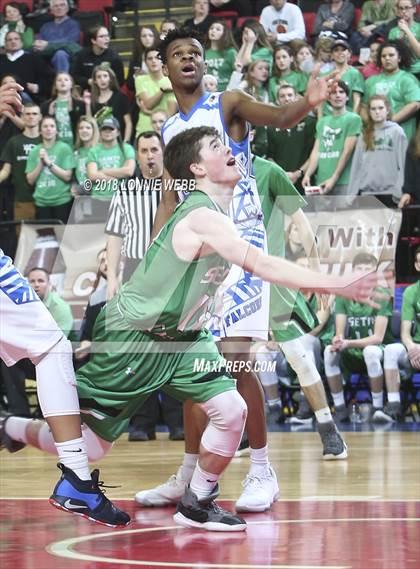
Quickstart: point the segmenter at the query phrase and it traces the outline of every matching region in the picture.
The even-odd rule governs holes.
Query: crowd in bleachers
[[[202,32],[206,48],[207,74],[204,79],[208,92],[237,88],[263,102],[283,106],[304,95],[309,75],[315,69],[322,74],[335,73],[336,86],[327,102],[289,130],[256,126],[253,142],[253,153],[278,163],[302,195],[346,196],[348,208],[357,195],[376,195],[388,206],[401,208],[420,203],[420,23],[416,20],[417,0],[367,0],[363,3],[340,0],[299,5],[283,0],[260,1],[242,0],[193,0],[193,15],[183,25]],[[130,62],[126,74],[122,60],[110,46],[110,33],[105,23],[84,31],[72,16],[68,0],[50,0],[51,18],[34,34],[26,3],[3,2],[3,24],[0,28],[0,84],[15,78],[24,88],[22,95],[25,105],[20,116],[5,115],[0,118],[0,191],[3,223],[29,220],[71,222],[106,222],[111,201],[122,180],[135,176],[138,159],[138,137],[145,133],[159,133],[165,120],[177,111],[177,103],[158,53],[159,42],[170,30],[182,24],[172,19],[163,19],[159,28],[145,23],[136,29]],[[336,409],[345,403],[339,386],[339,382],[329,381]],[[328,360],[328,369],[338,376],[339,362]],[[377,408],[383,408],[383,398],[376,396]],[[8,252],[14,255],[13,237]],[[383,392],[377,381],[374,392]],[[16,234],[12,225],[8,236]]]

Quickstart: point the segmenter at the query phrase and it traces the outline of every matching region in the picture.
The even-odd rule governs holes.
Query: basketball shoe
[[[183,496],[177,507],[176,514],[172,517],[176,523],[183,526],[204,529],[211,531],[244,531],[246,528],[246,522],[241,518],[228,511],[221,508],[214,501],[219,492],[217,484],[211,495],[204,499],[199,500],[189,487],[187,487]]]
[[[116,527],[127,526],[131,521],[129,515],[116,507],[104,494],[100,488],[104,484],[99,479],[99,470],[95,469],[91,474],[91,480],[81,480],[73,471],[62,464],[58,463],[58,468],[62,471],[62,475],[56,486],[49,500],[50,503],[57,508],[74,514],[82,516],[92,521],[111,527]]]
[[[269,509],[279,496],[279,489],[276,475],[272,467],[269,467],[267,473],[263,476],[248,474],[243,483],[243,491],[235,506],[237,512],[262,512]]]
[[[347,447],[338,430],[333,420],[326,423],[317,423],[317,429],[322,441],[323,447],[323,460],[340,460],[347,458]]]
[[[163,484],[151,489],[138,492],[135,496],[135,501],[142,506],[153,507],[158,507],[177,504],[184,494],[185,490],[189,483],[189,481],[183,480],[181,476],[181,471],[182,467],[180,467],[175,475],[173,475]]]

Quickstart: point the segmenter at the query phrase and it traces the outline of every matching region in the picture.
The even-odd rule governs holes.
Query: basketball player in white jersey
[[[50,499],[50,503],[60,509],[77,514],[110,527],[125,526],[130,522],[130,517],[124,512],[115,507],[104,495],[98,485],[99,470],[89,473],[86,446],[81,433],[80,412],[73,367],[71,343],[67,340],[47,309],[27,281],[14,266],[10,258],[0,248],[0,358],[10,367],[22,358],[30,358],[36,369],[38,399],[44,416],[53,435],[62,473]],[[26,421],[15,418],[13,432],[8,432],[7,421],[10,415],[4,411],[0,411],[0,449],[4,447],[14,453],[26,445],[19,442],[19,429],[26,429]],[[14,114],[23,108],[19,93],[24,89],[17,84],[8,84],[0,87],[0,114]]]
[[[224,144],[230,147],[243,176],[235,188],[229,214],[242,238],[262,249],[266,250],[266,239],[260,202],[252,170],[248,121],[256,126],[268,125],[280,128],[289,128],[295,125],[313,109],[327,98],[331,79],[317,77],[317,71],[311,74],[305,96],[292,104],[282,107],[261,103],[239,90],[216,93],[205,93],[202,81],[205,72],[204,49],[199,35],[184,29],[170,32],[162,43],[160,49],[164,73],[170,78],[180,111],[167,120],[162,130],[163,143],[167,144],[177,133],[192,127],[205,125],[217,128]],[[251,360],[250,347],[252,338],[267,339],[269,300],[269,284],[234,266],[224,284],[223,311],[219,329],[212,329],[213,334],[222,340],[222,350],[225,358],[234,362]],[[233,374],[238,381],[238,389],[249,407],[246,429],[250,445],[251,469],[244,482],[244,491],[235,506],[238,511],[258,512],[269,509],[279,494],[276,476],[268,460],[267,436],[262,387],[254,372],[245,369]],[[186,436],[184,461],[176,476],[156,488],[135,494],[137,502],[145,506],[156,506],[178,502],[191,478],[198,456],[199,443],[206,421],[204,415],[187,403],[184,409],[184,428]],[[155,220],[155,234],[164,225],[177,203],[175,192],[165,192]]]

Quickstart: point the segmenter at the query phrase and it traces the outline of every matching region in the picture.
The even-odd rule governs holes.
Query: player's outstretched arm
[[[272,126],[278,128],[290,128],[294,126],[301,120],[313,109],[328,98],[329,90],[334,84],[334,73],[323,77],[319,77],[319,68],[317,67],[311,74],[305,95],[292,103],[280,107],[275,105],[258,102],[251,96],[242,91],[236,90],[226,92],[222,97],[223,111],[225,118],[229,117],[241,119],[249,122],[255,126]]]
[[[237,265],[269,282],[290,288],[325,293],[335,294],[377,307],[373,299],[385,297],[374,290],[378,283],[379,277],[377,273],[361,274],[353,273],[347,276],[337,276],[324,274],[307,269],[280,258],[266,255],[259,249],[240,238],[231,220],[222,214],[204,208],[195,211],[178,224],[174,232],[174,248],[178,255],[186,260],[191,260],[199,253],[215,251],[230,262]]]

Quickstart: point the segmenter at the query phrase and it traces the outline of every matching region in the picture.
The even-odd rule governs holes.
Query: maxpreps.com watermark
[[[234,373],[238,373],[243,371],[250,372],[252,371],[256,373],[265,372],[276,372],[276,361],[266,360],[256,361],[258,360],[238,360],[232,361],[224,360],[210,361],[205,358],[194,358],[193,371],[197,373],[218,373],[222,374],[226,372],[233,374]]]
[[[139,178],[131,178],[129,179],[90,180],[88,179],[83,182],[83,189],[87,192],[107,192],[111,191],[130,192],[160,192],[164,191],[185,192],[193,192],[196,188],[196,179],[167,179],[155,178],[151,179]]]

